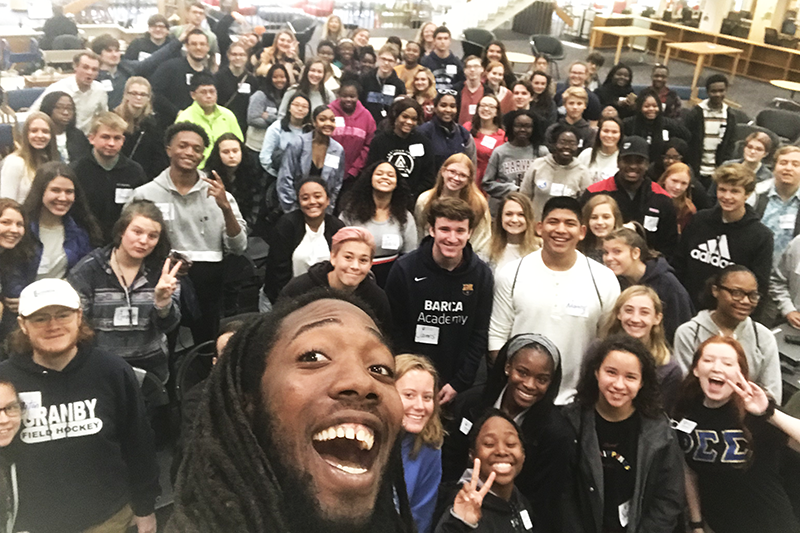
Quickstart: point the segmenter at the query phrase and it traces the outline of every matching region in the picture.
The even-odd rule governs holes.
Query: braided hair
[[[260,397],[259,391],[268,358],[279,338],[284,319],[295,311],[321,299],[344,300],[363,310],[377,323],[368,307],[355,297],[342,293],[323,289],[281,302],[270,313],[248,321],[231,339],[209,377],[198,411],[198,416],[177,476],[175,491],[175,509],[167,530],[171,532],[213,533],[221,531],[240,532],[302,532],[290,527],[291,518],[284,512],[298,496],[289,490],[284,491],[280,478],[281,465],[273,464],[260,444],[253,427],[253,401]],[[403,476],[399,438],[391,454],[376,503],[371,523],[380,523],[385,531],[412,533],[413,524]],[[397,497],[399,505],[395,507],[393,497]]]

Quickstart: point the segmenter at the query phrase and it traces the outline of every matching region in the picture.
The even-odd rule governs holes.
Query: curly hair
[[[641,387],[633,402],[633,406],[642,416],[653,419],[659,418],[663,412],[661,406],[659,387],[656,374],[656,365],[655,360],[644,344],[640,341],[626,335],[612,335],[603,340],[591,354],[584,360],[575,400],[584,409],[594,408],[599,398],[600,393],[596,374],[608,355],[613,351],[623,352],[635,356],[639,361],[641,369]]]
[[[401,177],[394,164],[386,160],[380,160],[363,169],[359,176],[342,200],[342,208],[341,212],[343,216],[353,222],[364,224],[372,220],[376,212],[376,207],[374,199],[374,190],[372,184],[372,177],[378,167],[384,164],[390,165],[395,171],[397,178],[397,184],[392,194],[389,206],[390,215],[401,227],[401,233],[404,229],[408,218],[407,200],[409,193],[407,181]]]

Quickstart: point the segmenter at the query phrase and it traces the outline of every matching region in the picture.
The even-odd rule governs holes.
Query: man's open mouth
[[[356,423],[341,423],[320,431],[312,437],[312,443],[315,450],[323,460],[332,466],[348,474],[363,474],[369,471],[375,461],[380,445],[376,446],[376,439],[374,431],[369,427]]]

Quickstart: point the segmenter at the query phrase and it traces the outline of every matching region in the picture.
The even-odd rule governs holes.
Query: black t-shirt
[[[751,430],[752,444],[737,422],[735,406],[730,402],[724,406],[712,409],[699,404],[684,417],[698,425],[689,433],[677,432],[688,465],[697,473],[698,478],[702,515],[709,526],[717,533],[800,533],[800,525],[793,513],[790,501],[782,485],[779,470],[780,450],[787,442],[786,436],[771,424],[747,415],[745,425]]]
[[[635,484],[637,451],[641,422],[637,412],[623,421],[615,422],[610,422],[604,419],[599,413],[595,413],[595,422],[603,469],[604,495],[603,532],[624,532],[625,528],[620,521],[620,514],[626,515],[634,492]]]

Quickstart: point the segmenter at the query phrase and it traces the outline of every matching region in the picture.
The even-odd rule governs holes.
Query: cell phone
[[[787,343],[796,345],[800,345],[800,335],[792,334],[787,334],[783,336],[785,337],[784,338]]]

